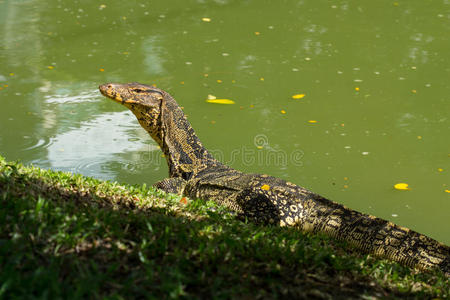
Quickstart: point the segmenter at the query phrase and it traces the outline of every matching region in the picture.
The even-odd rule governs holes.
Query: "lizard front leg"
[[[184,189],[187,183],[187,181],[179,177],[175,177],[173,178],[167,178],[160,181],[154,184],[153,186],[166,192],[167,193],[171,193],[175,194],[182,195],[184,191]]]

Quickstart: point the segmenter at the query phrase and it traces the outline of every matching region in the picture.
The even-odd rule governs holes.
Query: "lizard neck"
[[[161,105],[160,126],[159,139],[156,139],[165,155],[169,169],[169,173],[170,177],[179,177],[188,180],[197,173],[205,168],[208,161],[214,160],[210,153],[205,149],[188,121],[183,111],[172,97],[166,93]]]

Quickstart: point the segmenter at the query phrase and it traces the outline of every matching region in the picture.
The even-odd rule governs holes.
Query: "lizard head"
[[[119,83],[107,83],[99,86],[100,92],[105,96],[115,101],[120,103],[128,108],[134,112],[133,110],[141,108],[151,109],[155,109],[160,107],[163,96],[163,91],[154,87],[143,84],[137,83],[117,84]]]
[[[161,123],[161,112],[163,99],[166,93],[159,89],[148,85],[137,83],[128,83],[124,84],[112,83],[107,83],[99,86],[100,92],[105,96],[127,107],[137,118],[142,127],[147,130],[158,143],[160,139]]]

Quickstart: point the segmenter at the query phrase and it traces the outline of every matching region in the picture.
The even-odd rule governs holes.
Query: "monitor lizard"
[[[214,201],[229,208],[241,216],[258,223],[295,227],[304,232],[323,233],[340,240],[344,240],[360,250],[422,270],[437,268],[450,275],[450,247],[427,236],[380,218],[359,212],[323,197],[293,183],[267,175],[243,173],[228,166],[215,159],[201,143],[182,110],[173,97],[163,90],[152,86],[138,83],[119,84],[115,83],[108,83],[99,86],[101,93],[128,108],[137,118],[140,124],[159,145],[166,158],[170,176],[154,185],[167,192],[180,194],[188,197]]]

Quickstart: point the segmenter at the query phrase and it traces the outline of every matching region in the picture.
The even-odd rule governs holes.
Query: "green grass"
[[[388,261],[357,253],[343,243],[325,237],[303,234],[294,229],[255,225],[236,220],[232,213],[214,203],[188,199],[188,204],[178,196],[165,194],[151,187],[122,185],[71,174],[24,166],[6,161],[0,155],[0,298],[39,298],[43,299],[98,298],[124,299],[135,298],[302,298],[307,299],[338,298],[449,298],[449,281],[441,272],[421,273]]]

